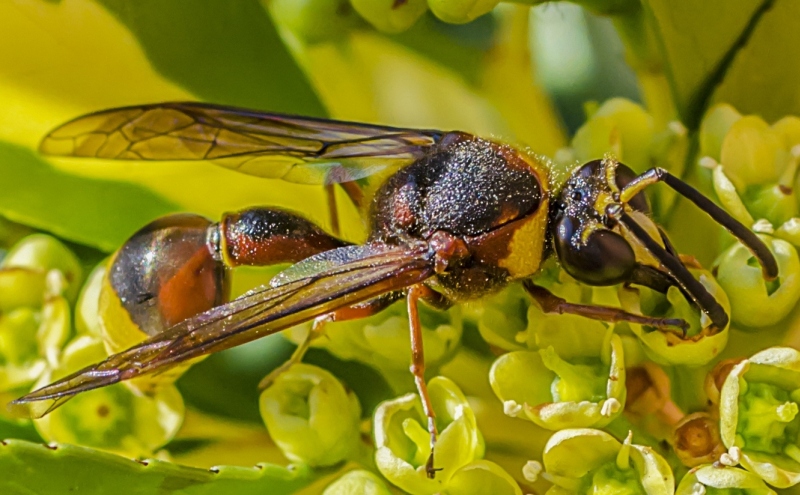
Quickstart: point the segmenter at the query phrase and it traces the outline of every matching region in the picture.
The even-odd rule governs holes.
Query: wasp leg
[[[258,386],[258,390],[264,390],[272,384],[278,376],[295,364],[300,363],[308,350],[312,342],[324,335],[326,324],[330,322],[360,319],[373,315],[383,310],[396,301],[403,297],[402,292],[393,292],[372,300],[367,301],[361,304],[341,309],[314,319],[312,326],[308,334],[295,350],[288,360],[272,371],[262,379]]]
[[[778,275],[778,268],[776,260],[765,244],[750,230],[739,222],[693,187],[662,168],[651,168],[626,185],[620,194],[620,201],[626,203],[644,189],[650,185],[660,182],[665,183],[677,192],[692,202],[742,242],[753,254],[759,261],[762,267],[763,276],[767,280],[774,280]]]
[[[573,314],[596,320],[615,323],[623,321],[643,325],[651,326],[663,330],[678,328],[685,332],[688,328],[688,324],[684,319],[670,318],[658,318],[630,313],[618,308],[604,306],[569,303],[564,299],[555,295],[545,288],[535,285],[531,280],[526,280],[523,284],[525,289],[545,313],[566,314]]]
[[[672,278],[651,266],[640,264],[632,271],[630,279],[626,283],[647,287],[665,295],[670,287],[675,286],[682,290],[682,289]],[[684,294],[688,300],[692,301],[688,294]]]
[[[301,362],[312,342],[323,335],[325,325],[330,319],[329,315],[325,315],[314,320],[308,334],[305,338],[297,347],[292,354],[289,359],[273,370],[259,382],[258,387],[259,392],[269,388],[280,375],[294,365]]]
[[[330,217],[331,231],[333,235],[338,237],[340,234],[340,227],[338,211],[335,192],[335,184],[325,184],[325,192],[328,205],[329,215]]]
[[[639,285],[647,287],[663,294],[667,293],[670,287],[677,287],[681,292],[685,298],[699,309],[701,309],[694,300],[691,294],[670,274],[659,270],[652,266],[639,264],[633,271],[629,280],[625,285]],[[702,267],[697,260],[690,256],[678,255],[678,258],[685,266],[700,269]]]
[[[684,292],[689,294],[691,298],[706,315],[711,319],[712,323],[717,329],[722,330],[726,327],[729,321],[729,316],[725,310],[700,282],[695,279],[679,258],[674,256],[668,252],[655,241],[649,235],[635,220],[626,214],[622,214],[618,219],[644,246],[659,262],[666,270],[671,278],[677,282]]]
[[[434,479],[436,472],[442,469],[434,467],[434,449],[438,434],[435,419],[435,415],[429,395],[424,375],[425,370],[422,329],[418,311],[418,302],[421,298],[435,308],[443,310],[449,308],[453,303],[443,295],[421,284],[410,287],[407,293],[407,300],[411,340],[412,362],[410,370],[414,377],[417,390],[421,400],[424,412],[428,420],[428,431],[430,435],[430,443],[431,451],[426,464],[426,474],[429,479]]]

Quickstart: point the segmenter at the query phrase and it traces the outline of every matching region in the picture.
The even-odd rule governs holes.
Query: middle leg
[[[258,389],[263,390],[269,387],[277,377],[292,366],[302,361],[312,342],[324,335],[326,325],[331,322],[352,320],[365,318],[378,313],[402,297],[402,292],[388,293],[380,298],[373,299],[357,305],[341,309],[314,319],[308,334],[295,350],[288,360],[272,371],[259,382]]]

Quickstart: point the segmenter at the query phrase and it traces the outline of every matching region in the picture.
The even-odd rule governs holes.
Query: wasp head
[[[633,212],[652,227],[657,228],[646,218],[650,208],[643,193],[638,194],[625,204],[620,201],[620,192],[625,186],[636,178],[636,174],[628,167],[611,159],[590,161],[574,171],[566,182],[551,209],[551,243],[565,271],[578,280],[591,285],[611,285],[630,280],[643,254],[637,243],[620,228],[611,212],[622,209]]]

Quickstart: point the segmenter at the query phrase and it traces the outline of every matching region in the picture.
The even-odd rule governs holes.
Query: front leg
[[[658,318],[630,313],[618,308],[595,305],[588,305],[571,303],[555,295],[548,290],[535,284],[527,279],[523,284],[524,288],[544,312],[548,314],[573,314],[596,320],[614,323],[623,321],[643,325],[652,326],[661,330],[669,330],[673,328],[679,328],[684,335],[689,326],[685,320],[674,318]]]

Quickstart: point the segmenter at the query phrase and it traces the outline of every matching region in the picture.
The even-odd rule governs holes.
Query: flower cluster
[[[538,306],[518,283],[479,302],[441,312],[420,306],[430,396],[438,433],[432,460],[428,418],[407,367],[411,364],[407,307],[401,302],[363,320],[325,323],[324,336],[310,343],[343,360],[357,361],[374,368],[394,392],[371,412],[332,371],[295,361],[271,374],[259,399],[261,418],[278,449],[291,462],[331,473],[323,493],[393,493],[391,486],[411,494],[521,494],[526,492],[624,494],[774,493],[773,489],[800,485],[800,351],[784,346],[767,347],[745,331],[788,321],[800,295],[798,247],[800,243],[800,204],[795,196],[800,145],[800,118],[785,118],[771,125],[722,105],[712,109],[701,124],[700,141],[702,183],[735,218],[756,230],[778,259],[780,278],[765,283],[759,264],[747,249],[723,234],[710,270],[688,256],[682,262],[732,318],[727,328],[717,328],[677,286],[662,292],[626,284],[592,288],[571,278],[551,259],[532,282],[570,303],[606,306],[653,317],[684,319],[689,327],[674,333],[627,321],[601,322],[573,314],[557,314]],[[52,237],[36,233],[17,242],[0,263],[0,390],[9,398],[68,374],[146,338],[122,308],[100,264],[82,283],[81,264],[70,250]],[[184,416],[184,404],[173,382],[186,366],[169,373],[80,394],[35,424],[42,437],[137,456],[152,456],[175,436]],[[680,175],[690,153],[687,132],[679,123],[659,123],[641,107],[627,100],[615,99],[595,107],[570,144],[553,158],[554,187],[575,164],[612,152],[638,173],[657,165]],[[663,224],[680,202],[672,190],[653,188],[652,215]],[[513,442],[484,420],[517,423],[529,436]],[[307,323],[286,333],[291,341],[303,342],[311,328]],[[783,341],[796,339],[790,331]]]
[[[34,234],[21,240],[11,248],[4,258],[0,270],[0,383],[1,396],[11,399],[103,359],[113,352],[104,342],[109,341],[103,322],[107,314],[99,309],[102,292],[110,290],[105,281],[103,265],[94,270],[83,285],[82,269],[78,258],[63,243],[48,235]],[[34,423],[40,435],[47,441],[74,443],[134,456],[149,456],[173,438],[181,424],[184,412],[183,400],[173,385],[162,386],[150,395],[144,395],[123,384],[81,394]],[[37,416],[45,412],[53,402],[31,406],[30,413]],[[141,332],[136,338],[142,341],[146,336]]]
[[[717,279],[730,298],[734,321],[745,327],[758,327],[769,326],[782,320],[800,299],[800,282],[796,275],[800,269],[800,263],[796,249],[800,244],[800,214],[796,189],[798,184],[797,171],[800,160],[800,118],[788,116],[770,125],[758,116],[742,116],[729,105],[721,104],[711,109],[703,121],[700,133],[700,164],[710,170],[713,188],[723,206],[738,220],[761,234],[777,258],[780,276],[777,280],[765,283],[751,253],[738,243],[732,245],[720,255],[717,261]]]

